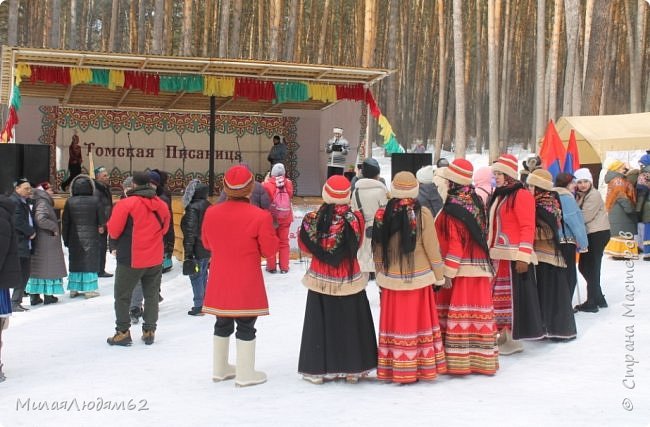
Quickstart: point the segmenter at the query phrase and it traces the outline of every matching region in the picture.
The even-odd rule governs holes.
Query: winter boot
[[[202,309],[202,307],[192,307],[191,310],[189,310],[187,314],[193,316],[203,316]]]
[[[72,290],[71,292],[70,290],[70,298],[75,298],[83,294],[80,293],[80,292]]]
[[[237,387],[242,387],[260,384],[266,382],[267,378],[265,373],[254,370],[255,360],[255,348],[256,340],[246,341],[236,339],[237,353],[237,358],[235,382]]]
[[[513,339],[510,331],[506,329],[502,329],[502,335],[506,336],[502,343],[498,343],[499,355],[510,355],[521,352],[524,350],[523,344],[519,341]]]
[[[52,295],[45,295],[44,298],[44,305],[46,305],[56,303],[58,302],[58,298]]]
[[[153,330],[147,330],[143,329],[142,334],[142,339],[146,345],[152,345],[154,342],[155,335],[155,331]]]
[[[323,384],[324,380],[323,376],[319,376],[309,375],[303,374],[302,378],[306,381],[312,383],[312,384],[321,385]]]
[[[5,381],[6,379],[6,377],[2,370],[3,366],[3,364],[0,364],[0,383]]]
[[[84,297],[85,299],[89,299],[94,298],[100,296],[100,293],[95,291],[84,292]]]
[[[43,299],[41,299],[39,294],[31,294],[30,297],[30,304],[31,306],[35,306],[40,304],[43,303]]]
[[[213,374],[212,378],[214,382],[217,382],[230,379],[235,378],[236,374],[236,370],[235,366],[228,364],[229,346],[229,337],[222,337],[214,335],[213,338]]]
[[[132,340],[129,329],[126,331],[116,331],[113,337],[109,337],[107,340],[107,343],[112,346],[114,345],[125,346],[129,346],[132,344]]]

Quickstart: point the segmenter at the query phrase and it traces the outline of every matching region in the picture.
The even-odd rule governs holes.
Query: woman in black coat
[[[82,293],[87,298],[98,296],[98,279],[100,234],[104,231],[102,226],[105,222],[103,210],[94,194],[94,183],[88,175],[78,175],[71,184],[71,197],[66,201],[62,219],[62,236],[64,244],[68,249],[69,265],[68,289],[72,298]]]
[[[183,233],[183,243],[186,260],[191,259],[195,260],[197,265],[197,269],[195,273],[189,276],[192,285],[193,295],[193,305],[188,315],[201,315],[207,280],[208,268],[211,254],[203,245],[201,238],[201,229],[205,212],[211,204],[207,199],[209,187],[205,184],[201,183],[197,180],[192,180],[185,191],[183,198],[183,203],[185,206],[185,213],[181,220],[180,226]]]
[[[0,349],[2,346],[2,331],[8,327],[9,320],[12,310],[11,300],[9,292],[9,288],[20,286],[22,279],[17,245],[16,234],[13,221],[15,208],[14,203],[6,196],[0,194]],[[0,360],[0,382],[4,381],[5,377],[2,371],[2,364]]]

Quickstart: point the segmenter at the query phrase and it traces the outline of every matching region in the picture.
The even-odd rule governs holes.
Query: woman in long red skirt
[[[411,383],[420,380],[432,380],[447,370],[435,299],[432,285],[444,285],[443,270],[433,216],[428,208],[422,208],[417,200],[418,182],[411,172],[400,172],[393,178],[391,196],[385,208],[380,208],[376,213],[373,227],[372,244],[376,270],[376,280],[381,290],[377,379],[399,383]]]
[[[498,351],[496,343],[496,327],[492,295],[492,279],[494,271],[489,256],[487,241],[487,213],[482,200],[477,194],[472,185],[473,165],[465,159],[456,159],[440,175],[448,180],[447,198],[442,210],[436,218],[436,229],[444,262],[445,287],[436,294],[441,326],[445,348],[448,373],[460,375],[476,373],[490,375],[495,374],[498,368]]]

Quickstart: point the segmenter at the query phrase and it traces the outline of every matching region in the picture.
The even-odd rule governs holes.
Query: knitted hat
[[[473,178],[476,187],[484,187],[488,188],[492,187],[493,179],[494,179],[492,170],[489,166],[484,166],[474,171]]]
[[[401,199],[408,198],[417,198],[419,191],[419,184],[415,176],[411,172],[405,171],[401,171],[395,175],[392,181],[392,189],[391,193],[392,197]]]
[[[249,197],[254,187],[254,182],[252,174],[247,167],[240,165],[234,165],[224,175],[224,191],[229,198],[242,198]]]
[[[518,161],[516,157],[510,154],[502,154],[492,165],[492,169],[496,172],[500,172],[513,178],[514,179],[518,179]]]
[[[526,183],[529,185],[533,185],[544,190],[551,191],[553,187],[553,178],[550,172],[546,170],[542,169],[537,169],[528,176]]]
[[[333,129],[333,133],[336,134],[341,134],[343,133],[343,129],[339,127],[334,127]]]
[[[561,172],[556,175],[555,180],[555,187],[560,187],[565,188],[573,181],[575,177],[571,174],[569,173]]]
[[[325,203],[332,204],[347,204],[350,202],[351,190],[351,185],[349,180],[342,175],[334,175],[327,179],[322,191],[322,197]]]
[[[611,161],[607,167],[608,170],[611,171],[616,171],[623,166],[624,166],[624,163],[621,161],[617,159],[615,159]]]
[[[133,173],[133,183],[137,186],[148,185],[150,182],[150,177],[149,173],[145,172],[141,172],[139,171]]]
[[[285,169],[284,165],[281,163],[277,163],[273,165],[271,172],[271,176],[277,177],[278,176],[284,176],[286,172]]]
[[[430,184],[433,182],[434,170],[433,165],[428,165],[419,169],[416,173],[416,178],[420,184]]]
[[[589,169],[587,168],[580,168],[574,172],[574,174],[576,181],[578,181],[585,180],[590,182],[593,183],[593,178],[591,173]]]
[[[159,186],[161,182],[161,177],[159,173],[153,170],[149,172],[149,181],[157,186]]]
[[[379,164],[377,160],[373,158],[368,158],[364,160],[361,170],[363,178],[369,178],[371,179],[377,177],[380,173],[380,168]]]
[[[465,159],[460,158],[454,160],[447,168],[443,168],[440,173],[440,176],[460,185],[468,185],[472,184],[473,166],[470,162]]]

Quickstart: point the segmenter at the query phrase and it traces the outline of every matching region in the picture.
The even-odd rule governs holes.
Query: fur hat
[[[492,170],[496,172],[500,172],[513,178],[514,179],[518,179],[518,161],[516,157],[511,154],[502,154],[492,165]]]
[[[277,163],[273,165],[271,172],[271,176],[275,177],[280,176],[284,176],[286,173],[284,165],[281,163]]]
[[[325,203],[332,204],[347,204],[350,202],[351,190],[351,185],[349,180],[342,175],[334,175],[328,178],[322,190],[322,197]]]
[[[416,178],[420,184],[429,184],[433,183],[434,169],[433,165],[428,165],[419,169],[416,173]]]
[[[544,190],[551,191],[553,188],[553,178],[550,172],[546,170],[542,169],[535,169],[528,177],[526,183],[529,185],[533,185]]]
[[[224,191],[229,198],[242,198],[249,197],[253,190],[254,184],[253,175],[247,167],[240,165],[235,165],[228,169],[224,175]]]
[[[362,164],[361,172],[363,177],[371,179],[377,177],[380,173],[380,166],[377,160],[373,158],[366,158]]]
[[[453,182],[462,185],[468,185],[472,184],[473,166],[470,162],[465,159],[460,158],[454,160],[447,168],[443,168],[440,173],[440,176]]]
[[[392,189],[391,193],[392,197],[401,199],[408,198],[417,198],[419,191],[419,184],[415,176],[411,172],[405,171],[401,171],[395,175],[391,183]]]
[[[591,173],[589,169],[587,168],[580,168],[574,172],[574,174],[576,181],[578,181],[585,180],[590,182],[593,183],[593,178]]]

